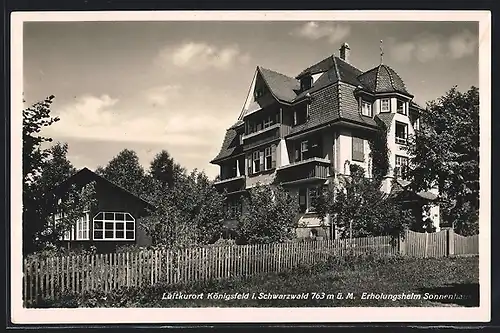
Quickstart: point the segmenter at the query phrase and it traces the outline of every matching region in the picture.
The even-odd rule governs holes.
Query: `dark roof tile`
[[[296,79],[274,71],[264,68],[259,66],[258,69],[263,78],[274,96],[279,100],[290,103],[297,97],[296,91],[300,89],[300,82]]]
[[[405,94],[410,95],[408,92],[404,83],[400,76],[391,68],[388,66],[382,64],[358,76],[358,79],[365,89],[375,93],[392,92],[399,92]]]
[[[242,146],[239,144],[238,133],[234,126],[227,130],[219,154],[210,162],[215,164],[218,161],[227,157],[238,154],[242,152]]]
[[[380,120],[384,125],[386,130],[390,129],[392,122],[393,119],[395,115],[394,113],[380,113],[376,115],[375,118]]]

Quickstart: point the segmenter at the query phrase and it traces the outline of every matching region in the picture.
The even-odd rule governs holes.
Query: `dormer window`
[[[312,85],[312,77],[310,76],[306,76],[301,79],[301,91],[304,91],[310,89]]]
[[[362,115],[370,117],[372,117],[372,105],[371,103],[366,101],[362,101],[361,106]]]
[[[254,92],[254,95],[255,99],[260,98],[263,94],[263,89],[261,88],[256,88]]]
[[[407,115],[405,104],[406,104],[405,102],[401,100],[397,100],[397,113],[404,114],[402,115]]]
[[[381,102],[381,112],[390,112],[390,99],[382,99]]]

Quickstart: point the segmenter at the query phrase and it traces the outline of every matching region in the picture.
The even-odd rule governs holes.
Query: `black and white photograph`
[[[173,12],[85,12],[15,13],[12,17],[12,141],[11,273],[13,322],[28,323],[250,322],[478,321],[489,321],[490,171],[490,12],[362,12]]]

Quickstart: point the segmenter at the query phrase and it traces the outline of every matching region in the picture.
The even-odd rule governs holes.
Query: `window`
[[[390,100],[388,99],[382,99],[381,102],[381,112],[390,112]]]
[[[242,145],[243,143],[243,134],[240,133],[239,136],[239,145]]]
[[[398,144],[406,144],[407,142],[407,124],[399,122],[396,122],[395,131],[396,131],[395,136],[395,142]]]
[[[93,232],[93,240],[135,240],[135,219],[131,214],[123,212],[100,212],[94,217],[93,222],[94,229]]]
[[[300,147],[300,156],[299,160],[303,160],[307,159],[308,155],[309,146],[309,142],[307,141],[302,141]]]
[[[352,160],[356,161],[360,161],[363,162],[364,160],[364,140],[361,138],[356,137],[352,137]]]
[[[372,105],[371,103],[366,101],[362,101],[362,115],[372,117]]]
[[[307,209],[307,188],[300,188],[299,191],[299,210],[301,213],[305,213]]]
[[[301,79],[301,90],[304,91],[310,89],[312,85],[312,78],[311,76],[307,76]]]
[[[313,204],[316,199],[316,198],[320,193],[320,189],[317,187],[311,187],[307,188],[299,188],[299,211],[302,213],[311,213],[315,212],[315,208],[314,208]]]
[[[268,170],[272,168],[272,154],[271,147],[266,147],[265,150],[265,170]]]
[[[304,105],[298,106],[297,109],[294,110],[294,120],[293,124],[294,126],[302,124],[306,122],[308,118],[309,112],[309,108],[308,104],[306,104]]]
[[[396,155],[395,158],[395,177],[405,179],[407,175],[408,167],[408,157]]]
[[[248,154],[247,157],[247,163],[246,161],[247,169],[247,175],[251,175],[253,173],[252,164],[253,166],[252,158],[252,154]]]
[[[317,137],[313,137],[307,140],[305,140],[299,143],[295,143],[295,162],[297,162],[309,159],[316,157],[321,158],[323,153],[322,148],[322,140],[321,135]]]
[[[76,240],[89,240],[89,224],[90,216],[89,218],[89,213],[88,211],[84,213],[84,215],[77,221],[76,228]]]
[[[409,116],[411,124],[414,130],[419,130],[419,121],[418,114],[414,112],[410,112]]]
[[[73,227],[69,230],[65,231],[63,236],[62,239],[66,241],[72,240],[74,239],[73,234],[74,236],[74,227]],[[62,223],[63,218],[64,214],[61,212],[54,214],[54,226],[58,226],[57,225]]]
[[[406,112],[405,102],[400,100],[397,100],[397,113],[399,113],[404,115],[408,114]]]
[[[253,173],[261,172],[260,171],[260,152],[258,151],[254,151],[253,154]]]

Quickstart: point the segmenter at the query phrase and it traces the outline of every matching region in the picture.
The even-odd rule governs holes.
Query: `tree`
[[[177,180],[174,187],[169,188],[156,179],[150,179],[152,193],[149,198],[158,208],[150,217],[144,219],[145,228],[155,244],[161,244],[171,247],[185,246],[195,244],[205,244],[213,242],[219,237],[222,230],[223,207],[224,195],[219,193],[205,174],[194,169],[189,175],[182,174]]]
[[[68,144],[57,142],[56,144],[47,149],[47,158],[42,162],[42,166],[40,176],[38,179],[37,186],[41,192],[46,193],[52,190],[56,185],[61,183],[68,178],[76,173],[76,169],[68,159],[67,157],[68,149]]]
[[[182,194],[188,193],[185,204],[190,203],[191,209],[185,209],[189,213],[189,217],[195,222],[197,230],[197,242],[201,244],[207,244],[216,241],[221,235],[223,225],[222,225],[224,214],[223,207],[225,199],[225,195],[218,192],[214,185],[213,181],[209,180],[205,173],[194,170],[189,176],[186,183],[187,188],[182,189]],[[179,208],[184,210],[184,207]]]
[[[387,174],[389,169],[389,151],[387,143],[387,130],[385,124],[379,120],[379,127],[373,139],[369,141],[370,147],[370,156],[372,159],[372,170],[373,178],[378,182],[382,180]]]
[[[55,122],[59,121],[59,117],[52,117],[50,107],[55,97],[52,95],[43,100],[23,110],[23,164],[22,168],[23,174],[23,249],[24,253],[31,252],[36,249],[35,242],[36,234],[44,224],[39,221],[44,221],[44,212],[40,203],[44,193],[37,187],[37,183],[42,171],[44,160],[48,157],[49,153],[47,150],[42,148],[42,144],[53,141],[52,139],[39,135],[40,131],[45,127],[49,126]]]
[[[175,181],[181,177],[181,175],[185,173],[185,169],[180,166],[180,164],[176,163],[174,160],[166,150],[162,150],[161,152],[157,154],[151,163],[150,166],[149,172],[152,177],[160,182],[164,186],[172,187]]]
[[[318,215],[323,218],[329,215],[333,224],[338,228],[341,238],[389,235],[396,237],[402,234],[412,220],[410,212],[404,209],[397,202],[380,191],[380,181],[365,178],[363,168],[351,164],[351,176],[339,177],[338,182],[325,185],[317,197],[312,199]]]
[[[106,179],[120,186],[134,194],[140,197],[145,193],[145,173],[143,168],[139,162],[139,159],[135,151],[129,149],[125,149],[120,152],[103,168],[99,172]]]
[[[442,219],[454,228],[456,232],[465,235],[478,233],[479,197],[479,89],[473,86],[465,93],[458,92],[457,87],[454,87],[443,96],[427,104],[427,110],[421,113],[420,128],[410,140],[409,152],[413,156],[411,160],[409,174],[413,180],[412,184],[415,190],[427,190],[437,186],[443,202],[441,206]]]
[[[297,220],[298,208],[297,198],[284,189],[280,186],[274,187],[267,185],[258,185],[250,189],[248,198],[244,198],[243,205],[243,210],[238,225],[238,242],[247,244],[283,242],[294,238]]]

